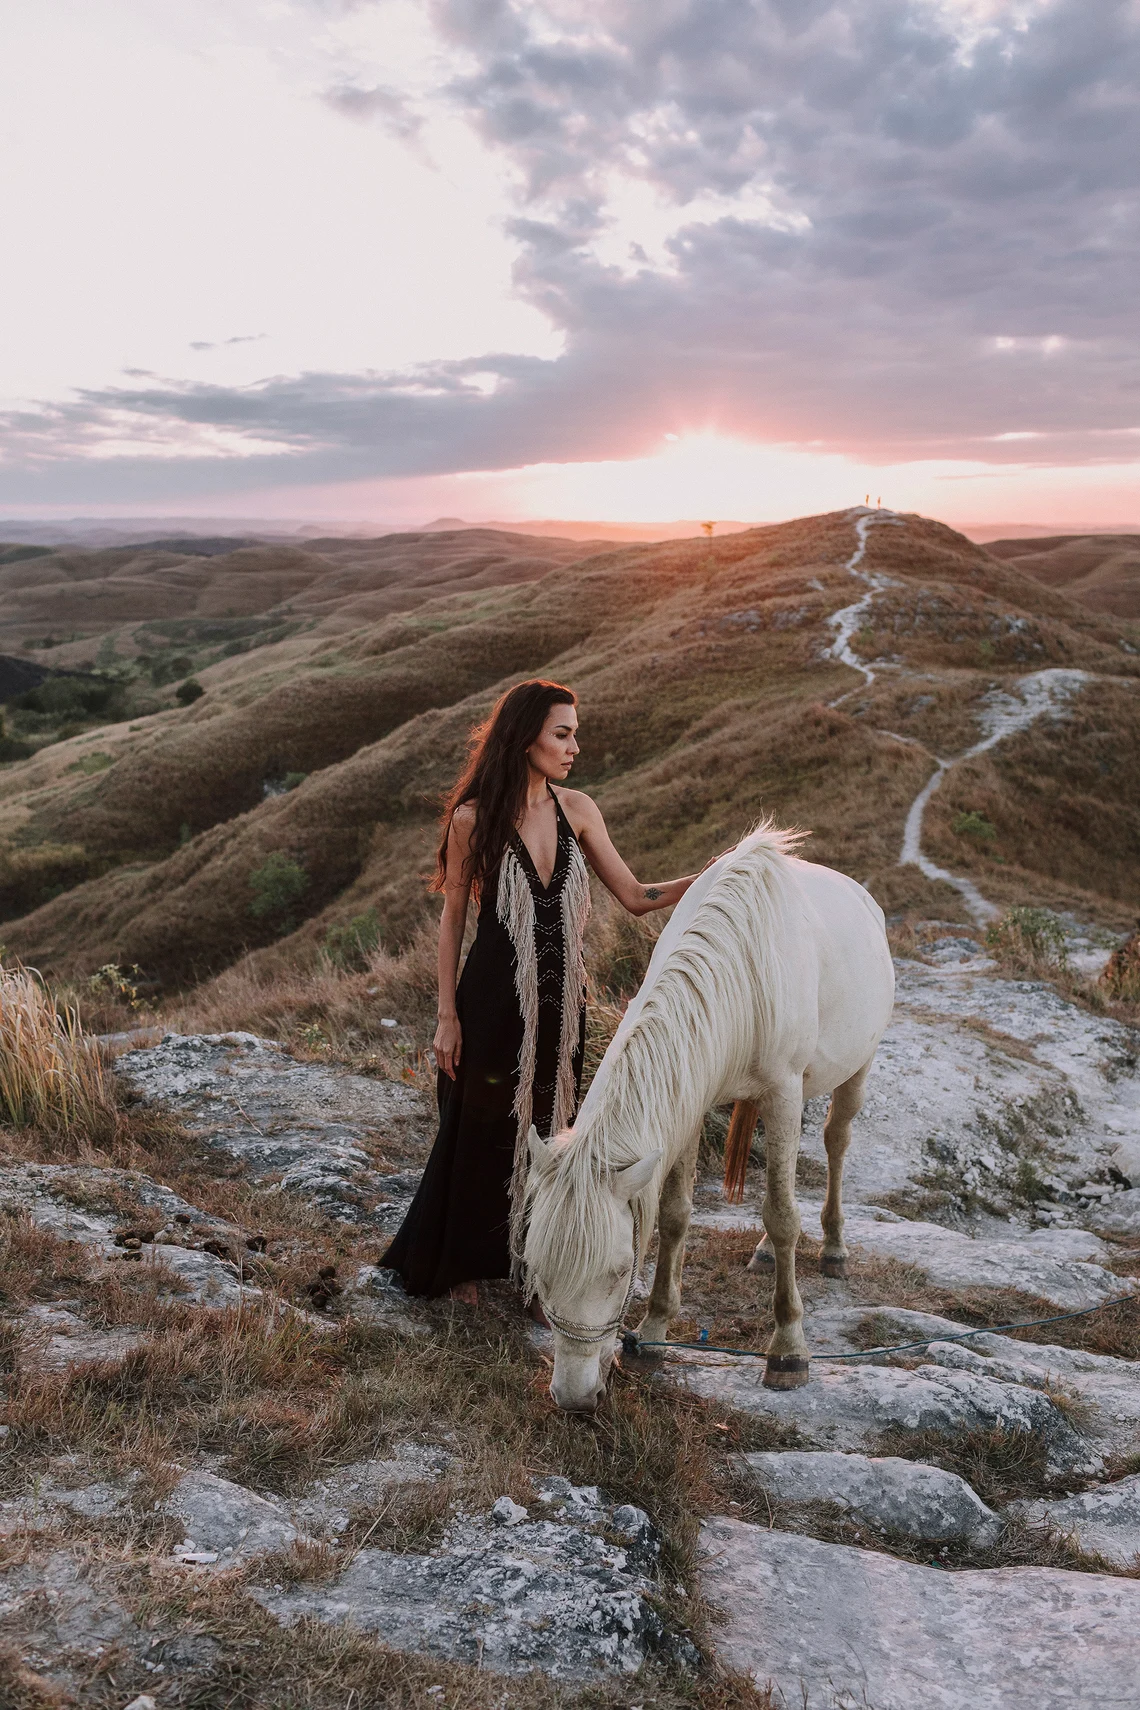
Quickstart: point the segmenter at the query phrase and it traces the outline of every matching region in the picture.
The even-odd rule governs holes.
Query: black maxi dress
[[[527,1139],[532,1122],[544,1139],[573,1121],[580,1089],[585,1024],[583,938],[590,903],[586,866],[577,839],[551,789],[557,815],[557,856],[549,885],[544,887],[524,843],[514,832],[497,873],[481,896],[476,935],[456,990],[462,1044],[456,1079],[438,1073],[439,1131],[416,1195],[381,1264],[397,1272],[412,1295],[436,1296],[468,1280],[506,1277],[516,1270],[523,1232],[522,1198],[527,1168]]]

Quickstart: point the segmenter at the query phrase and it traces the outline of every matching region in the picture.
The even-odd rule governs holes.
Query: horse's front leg
[[[658,1251],[653,1282],[646,1314],[638,1329],[638,1336],[646,1342],[665,1342],[671,1322],[681,1311],[681,1281],[686,1241],[692,1207],[692,1194],[699,1141],[699,1130],[663,1180],[658,1211]]]
[[[766,1193],[763,1210],[764,1224],[775,1262],[774,1331],[768,1347],[764,1383],[768,1388],[789,1389],[808,1383],[809,1370],[808,1351],[802,1328],[803,1308],[795,1278],[795,1253],[801,1225],[795,1194],[795,1176],[802,1121],[802,1085],[793,1084],[767,1095],[762,1104],[766,1143]]]

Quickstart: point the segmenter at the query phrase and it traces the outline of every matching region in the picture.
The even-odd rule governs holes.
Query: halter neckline
[[[512,837],[516,855],[523,861],[543,897],[549,895],[559,874],[564,840],[563,835],[564,829],[571,836],[575,836],[549,780],[547,780],[547,792],[555,807],[556,814],[557,838],[555,860],[549,881],[544,885],[538,870],[536,862],[517,828],[512,826]]]

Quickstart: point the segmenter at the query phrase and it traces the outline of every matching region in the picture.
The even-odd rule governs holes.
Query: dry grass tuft
[[[4,1644],[0,1648],[0,1702],[6,1710],[69,1710],[76,1702],[70,1693],[29,1667],[20,1656],[20,1646]]]
[[[435,1079],[426,1054],[434,1032],[437,995],[436,929],[432,921],[423,923],[400,952],[376,948],[362,969],[342,966],[323,953],[295,961],[270,951],[241,961],[164,1011],[163,1024],[182,1033],[219,1033],[244,1030],[282,1041],[302,1059],[342,1061],[360,1072],[428,1087]],[[395,1030],[382,1025],[384,1019],[397,1021]]]
[[[1140,928],[1114,951],[1101,977],[1100,984],[1109,997],[1118,1001],[1140,1007]]]
[[[1046,1445],[1032,1433],[997,1428],[953,1433],[931,1429],[913,1432],[899,1429],[883,1433],[876,1448],[878,1454],[898,1456],[940,1467],[963,1478],[990,1507],[1017,1498],[1035,1496],[1056,1491],[1057,1481],[1050,1477]]]
[[[18,964],[0,968],[0,1117],[17,1128],[34,1128],[54,1136],[66,1135],[76,1147],[96,1143],[113,1132],[115,1103],[109,1076],[100,1053],[83,1034],[78,1009],[66,1005],[60,1010],[37,973]]]
[[[1068,960],[1064,930],[1059,920],[1049,910],[1030,906],[1014,906],[986,932],[987,949],[1004,971],[1019,977],[1047,979],[1067,970]]]

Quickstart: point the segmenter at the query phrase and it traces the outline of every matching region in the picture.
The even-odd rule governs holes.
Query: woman
[[[475,733],[470,760],[446,803],[434,887],[445,895],[439,942],[439,1016],[434,1041],[440,1121],[438,1135],[414,1201],[382,1263],[400,1274],[410,1293],[434,1296],[449,1291],[461,1301],[477,1303],[477,1280],[509,1276],[521,1247],[523,1198],[530,1124],[545,1138],[569,1125],[575,1114],[580,1086],[585,1022],[583,940],[589,905],[587,863],[620,902],[635,916],[673,905],[693,878],[641,886],[610,842],[600,810],[587,795],[561,787],[578,752],[576,700],[572,690],[538,679],[518,685],[501,698],[486,725]],[[456,981],[471,892],[479,903],[477,934],[457,987]]]

